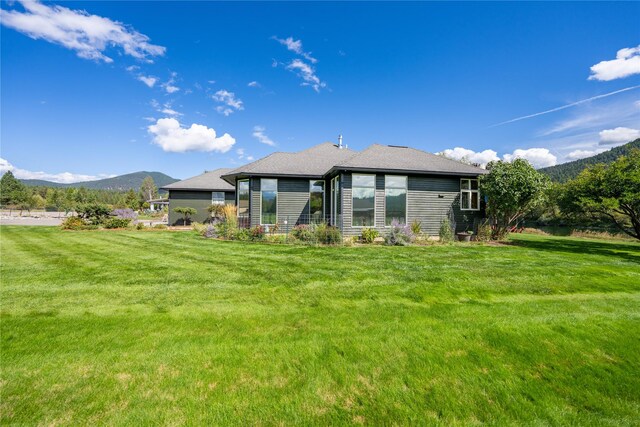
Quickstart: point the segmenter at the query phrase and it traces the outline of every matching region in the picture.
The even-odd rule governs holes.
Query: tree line
[[[88,189],[84,187],[74,188],[60,188],[41,186],[27,186],[15,177],[9,170],[0,178],[0,206],[4,209],[23,211],[29,211],[35,209],[44,209],[68,213],[75,210],[78,206],[86,204],[101,204],[108,205],[114,208],[129,208],[137,211],[149,208],[148,201],[159,197],[158,190],[152,177],[148,176],[144,179],[138,192],[132,189],[127,191]]]
[[[627,154],[620,156],[611,163],[600,163],[588,166],[574,178],[564,183],[551,183],[549,177],[535,170],[526,160],[518,159],[510,163],[501,161],[491,162],[487,167],[489,173],[481,178],[481,192],[487,198],[486,210],[492,229],[492,237],[496,239],[503,238],[515,227],[524,220],[540,223],[562,223],[575,226],[610,226],[629,236],[640,240],[640,149],[632,149]]]

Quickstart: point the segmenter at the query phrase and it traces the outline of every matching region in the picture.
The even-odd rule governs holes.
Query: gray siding
[[[212,191],[197,191],[175,190],[169,190],[169,225],[182,225],[183,220],[181,214],[174,212],[174,208],[179,207],[192,207],[198,212],[190,218],[192,222],[199,222],[203,223],[209,221],[210,215],[207,209],[211,204]],[[225,192],[225,200],[231,204],[235,203],[235,192]]]
[[[261,205],[261,201],[260,182],[260,178],[251,178],[250,181],[250,216],[251,228],[260,224],[261,211],[260,213]]]
[[[308,222],[309,208],[309,179],[278,179],[278,194],[277,203],[278,223],[282,225],[286,219],[288,226],[293,226],[298,222],[303,223]]]
[[[441,221],[451,212],[456,222],[456,231],[462,231],[473,226],[474,218],[482,217],[482,212],[474,211],[461,211],[459,206],[460,190],[460,177],[429,176],[408,176],[407,208],[407,221],[410,225],[415,219],[421,222],[423,232],[437,237]],[[343,174],[343,183],[342,202],[344,207],[343,216],[343,235],[360,235],[362,228],[352,226],[352,184],[351,173]],[[375,202],[376,210],[376,228],[382,235],[386,234],[385,221],[385,207],[384,174],[376,174],[376,198]]]

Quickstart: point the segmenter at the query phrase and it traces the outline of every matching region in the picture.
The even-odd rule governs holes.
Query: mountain
[[[84,187],[88,189],[119,190],[125,191],[131,189],[138,190],[146,176],[151,176],[158,188],[179,181],[179,180],[159,172],[154,172],[140,171],[109,178],[92,181],[87,181],[68,184],[58,183],[44,180],[28,179],[21,180],[25,185],[32,186],[41,186],[62,188],[75,187]]]
[[[600,163],[611,163],[619,157],[627,154],[634,148],[640,149],[640,138],[623,145],[616,147],[602,153],[593,156],[554,166],[538,169],[541,172],[549,176],[552,181],[563,183],[574,178],[584,169],[588,166]]]

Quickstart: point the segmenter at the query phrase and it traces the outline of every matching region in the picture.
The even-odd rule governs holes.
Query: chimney
[[[343,148],[342,143],[343,138],[341,134],[338,137],[338,148],[341,149]]]

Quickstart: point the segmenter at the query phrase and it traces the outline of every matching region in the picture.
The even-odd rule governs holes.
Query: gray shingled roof
[[[206,172],[200,175],[180,181],[162,187],[162,189],[173,190],[193,190],[216,191],[235,191],[235,187],[220,177],[232,169],[227,168],[221,168],[215,170]]]
[[[486,174],[486,170],[413,148],[397,146],[386,146],[378,144],[374,144],[339,164],[334,165],[334,170],[371,170],[400,171],[423,173],[450,174],[477,175]]]
[[[335,165],[345,161],[358,153],[354,151],[346,148],[341,149],[336,145],[330,142],[326,142],[299,152],[291,153],[277,152],[251,163],[242,166],[231,171],[225,175],[225,179],[233,180],[235,176],[258,175],[274,175],[278,176],[283,175],[313,177],[322,177]]]

